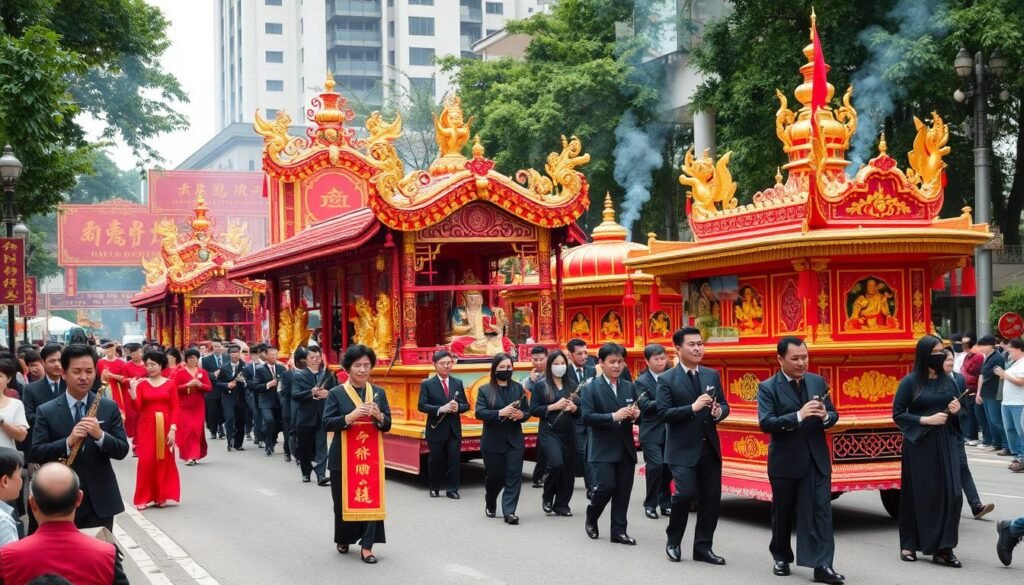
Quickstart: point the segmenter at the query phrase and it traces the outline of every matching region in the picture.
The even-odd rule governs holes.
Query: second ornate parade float
[[[975,248],[992,238],[987,226],[973,223],[969,208],[956,218],[940,219],[948,129],[936,113],[928,123],[916,119],[917,137],[905,172],[880,139],[878,155],[849,177],[845,155],[858,121],[849,89],[836,107],[824,60],[808,45],[794,112],[781,92],[775,127],[787,161],[771,185],[740,206],[728,167],[729,153],[717,160],[687,152],[680,181],[691,188],[687,205],[694,242],[629,242],[607,196],[602,222],[588,239],[574,223],[591,203],[581,166],[590,160],[575,137],[561,139],[561,151],[550,154],[544,172],[521,170],[514,180],[495,171],[455,96],[449,96],[435,126],[440,155],[427,170],[406,172],[392,143],[401,133],[401,119],[368,118],[365,139],[344,124],[353,118],[330,78],[309,116],[315,125],[304,139],[286,135],[290,120],[282,113],[273,122],[256,117],[256,129],[265,137],[264,168],[267,175],[273,246],[235,262],[230,278],[266,280],[271,335],[285,353],[313,340],[325,348],[331,364],[351,342],[374,346],[379,359],[373,380],[387,389],[395,423],[386,443],[388,466],[418,473],[424,452],[424,417],[416,410],[419,382],[433,373],[431,354],[444,347],[459,356],[455,372],[466,384],[470,405],[487,378],[490,356],[501,350],[517,355],[522,372],[532,343],[554,348],[577,336],[595,347],[610,340],[627,346],[633,371],[641,371],[643,345],[656,342],[670,348],[672,331],[687,324],[700,328],[707,342],[706,364],[721,370],[733,413],[721,427],[725,493],[766,500],[772,496],[766,474],[768,438],[759,431],[756,414],[757,386],[776,371],[775,342],[785,334],[805,338],[811,350],[811,369],[825,377],[842,418],[830,434],[834,491],[879,490],[887,511],[897,513],[902,438],[891,417],[891,402],[899,379],[909,372],[916,339],[932,331],[931,284],[967,262]],[[478,456],[480,425],[466,412],[463,453]]]

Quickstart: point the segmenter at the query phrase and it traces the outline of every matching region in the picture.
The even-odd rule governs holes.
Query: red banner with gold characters
[[[0,238],[0,304],[11,305],[22,305],[25,300],[25,267],[24,240],[16,238]]]
[[[354,422],[348,429],[341,431],[342,484],[341,488],[342,500],[342,518],[346,521],[373,521],[384,520],[386,515],[385,498],[385,464],[383,442],[383,435],[373,422],[365,419]],[[347,381],[344,385],[346,393],[357,407],[363,403]],[[371,396],[371,401],[377,397]]]
[[[191,216],[198,196],[202,195],[214,219],[222,215],[236,217],[268,217],[269,205],[263,195],[264,174],[260,172],[194,171],[177,171],[151,170],[148,174],[149,209],[152,214],[172,216]]]
[[[66,266],[64,269],[65,293],[66,296],[73,296],[77,295],[77,268],[73,266]]]
[[[123,202],[89,205],[62,205],[58,217],[58,263],[63,266],[141,266],[142,259],[159,255],[161,238],[156,229],[156,223],[163,218],[151,216],[146,206]],[[73,295],[74,291],[67,290],[69,295]]]
[[[38,312],[37,291],[37,278],[30,276],[25,278],[25,300],[21,308],[21,316],[24,318],[31,318],[36,316]]]

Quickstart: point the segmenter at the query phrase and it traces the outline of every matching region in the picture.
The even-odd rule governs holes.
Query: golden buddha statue
[[[464,295],[464,304],[454,310],[451,322],[453,337],[451,343],[451,351],[458,356],[485,356],[494,355],[500,352],[510,352],[513,347],[512,341],[505,335],[506,326],[508,322],[504,310],[500,308],[492,308],[485,305],[482,292],[478,290],[467,290]],[[471,271],[467,271],[461,284],[481,284]]]
[[[663,311],[657,311],[650,317],[649,324],[649,331],[652,336],[663,337],[668,337],[670,332],[670,322],[667,313]]]
[[[603,339],[620,339],[624,337],[624,334],[621,325],[621,320],[618,314],[614,311],[609,311],[606,315],[601,324],[601,334]]]
[[[876,278],[867,278],[862,284],[858,282],[850,296],[857,294],[852,303],[848,304],[848,318],[846,323],[847,329],[860,330],[876,330],[899,329],[899,321],[892,315],[894,307],[894,296],[891,290],[883,282],[881,286]]]
[[[470,126],[473,120],[472,116],[468,121],[464,121],[460,98],[454,94],[449,94],[444,101],[444,106],[440,116],[434,115],[435,136],[441,156],[456,155],[461,155],[462,146],[470,139]]]
[[[763,333],[763,315],[764,313],[761,300],[752,287],[748,286],[743,286],[740,291],[740,297],[734,308],[734,316],[741,335],[746,334],[758,334]]]
[[[570,333],[575,337],[589,337],[591,331],[589,322],[582,312],[577,312],[570,326]]]

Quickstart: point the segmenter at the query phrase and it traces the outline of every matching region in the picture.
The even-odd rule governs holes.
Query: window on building
[[[390,50],[388,53],[388,62],[390,66],[394,66],[396,57],[395,52],[394,50]]]
[[[395,35],[395,22],[391,20],[388,24],[389,37],[394,37]]]
[[[434,0],[409,0],[409,5],[415,5],[434,6]]]
[[[284,59],[282,51],[265,51],[265,63],[283,63],[283,59]]]
[[[266,91],[284,91],[284,84],[283,80],[278,80],[266,79]]]
[[[435,91],[435,80],[433,77],[427,78],[413,78],[409,78],[410,86],[410,91],[415,94],[420,95],[427,94],[425,95],[433,96]]]
[[[265,34],[271,34],[278,35],[283,34],[283,24],[279,23],[267,22],[265,25]]]
[[[486,13],[488,14],[503,15],[503,4],[500,2],[486,2],[485,6],[486,8]]]
[[[434,19],[431,17],[411,17],[409,19],[409,34],[417,36],[434,36]]]
[[[265,2],[264,2],[266,6],[282,6],[282,0],[265,0]]]
[[[268,108],[266,111],[266,119],[270,120],[275,119],[279,111],[279,109],[273,108]]]
[[[428,48],[410,47],[410,65],[425,65],[429,66],[434,64],[434,60],[435,52],[433,48]]]
[[[249,171],[255,171],[256,169],[256,164],[254,160],[250,159],[248,162]]]

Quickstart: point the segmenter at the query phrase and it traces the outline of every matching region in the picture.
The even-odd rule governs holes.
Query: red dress
[[[110,392],[110,398],[115,401],[122,413],[127,413],[125,404],[130,401],[127,392],[127,386],[116,380],[111,379],[109,382]],[[101,381],[104,371],[114,375],[124,375],[125,362],[120,359],[114,359],[100,358],[97,363],[97,368]]]
[[[123,368],[123,374],[126,378],[122,386],[126,400],[124,404],[125,414],[125,419],[124,424],[127,435],[134,439],[136,433],[137,417],[136,409],[128,393],[129,383],[131,379],[138,378],[143,380],[147,379],[146,367],[143,363],[126,362]]]
[[[174,452],[166,443],[166,435],[178,417],[178,392],[174,380],[167,380],[155,388],[147,378],[139,383],[133,405],[138,415],[135,442],[138,459],[137,479],[134,500],[136,506],[180,500],[180,485]]]
[[[172,378],[178,390],[179,410],[177,421],[176,443],[178,450],[179,457],[184,460],[203,459],[207,454],[207,442],[204,430],[205,420],[205,399],[204,394],[212,391],[212,384],[208,374],[203,368],[198,368],[195,376],[187,370],[187,366],[180,366],[175,371]],[[192,379],[198,379],[201,385],[198,389],[187,386]]]

